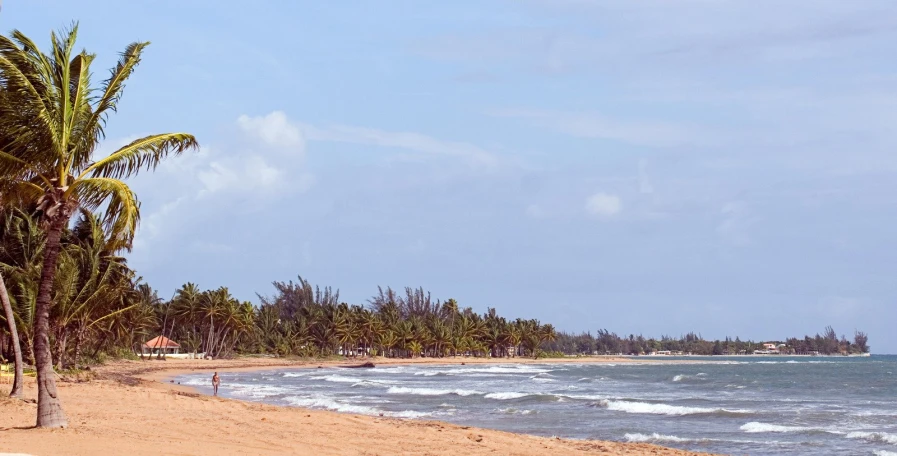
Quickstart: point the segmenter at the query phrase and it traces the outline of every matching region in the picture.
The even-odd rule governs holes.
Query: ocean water
[[[357,369],[334,368],[280,370],[240,373],[222,373],[220,395],[231,398],[352,413],[415,419],[430,419],[543,436],[655,443],[670,447],[729,454],[772,455],[897,455],[897,356],[874,356],[866,358],[826,357],[779,357],[687,358],[686,364],[663,361],[598,364],[547,364],[400,366]],[[177,378],[181,383],[210,391],[209,375],[188,375]]]

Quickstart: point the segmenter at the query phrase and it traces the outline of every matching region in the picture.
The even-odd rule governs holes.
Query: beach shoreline
[[[183,374],[345,366],[370,361],[376,365],[441,364],[484,364],[613,363],[633,362],[623,358],[603,357],[556,359],[483,359],[458,357],[429,359],[289,360],[277,358],[241,358],[230,360],[117,361],[87,371],[79,378],[64,378],[59,383],[60,396],[69,418],[70,427],[62,430],[32,429],[36,407],[33,403],[3,398],[0,402],[0,451],[38,455],[60,454],[59,449],[65,447],[65,454],[80,455],[123,452],[136,455],[181,454],[290,454],[313,455],[472,454],[511,454],[525,456],[546,454],[611,454],[681,456],[703,454],[644,443],[627,443],[549,438],[464,426],[437,421],[388,418],[291,407],[283,407],[198,394],[193,388],[176,384],[172,379]],[[37,395],[31,379],[26,385],[26,397],[33,399]]]

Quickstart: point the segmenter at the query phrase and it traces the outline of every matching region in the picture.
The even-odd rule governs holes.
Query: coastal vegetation
[[[788,338],[778,341],[763,341],[759,342],[727,337],[723,340],[706,340],[700,335],[692,332],[677,338],[665,336],[658,339],[646,338],[641,335],[620,336],[604,329],[598,330],[594,336],[589,332],[578,334],[558,333],[555,340],[547,343],[542,347],[548,352],[561,353],[566,355],[581,354],[611,354],[644,355],[655,353],[700,355],[708,356],[715,355],[775,354],[790,355],[844,355],[869,353],[868,335],[861,331],[855,331],[852,343],[843,335],[839,337],[834,329],[828,325],[821,335]]]

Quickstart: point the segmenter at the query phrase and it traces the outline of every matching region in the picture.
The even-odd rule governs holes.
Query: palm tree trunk
[[[7,290],[2,275],[0,275],[0,296],[7,321],[14,353],[15,363],[15,374],[12,389],[9,396],[17,398],[23,398],[23,363],[21,347],[16,325],[15,320],[15,316],[12,309]]]
[[[49,319],[52,289],[61,243],[61,235],[68,218],[63,215],[68,212],[61,208],[62,213],[52,217],[47,234],[45,249],[45,254],[35,311],[34,348],[38,390],[37,427],[61,428],[67,426],[67,420],[62,409],[56,389],[49,337]]]

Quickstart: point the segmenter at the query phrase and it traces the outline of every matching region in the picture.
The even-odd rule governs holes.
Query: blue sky
[[[641,1],[553,0],[424,2],[420,1],[232,1],[78,2],[48,1],[4,2],[0,23],[4,31],[16,28],[46,44],[51,30],[79,19],[81,45],[98,54],[97,78],[131,40],[153,41],[110,126],[106,150],[137,135],[170,131],[194,132],[203,151],[168,162],[155,173],[132,181],[142,201],[143,222],[130,262],[165,297],[187,280],[208,288],[226,285],[242,300],[271,292],[270,282],[302,276],[318,284],[338,286],[345,301],[361,304],[381,286],[420,286],[483,312],[488,305],[509,316],[534,317],[571,331],[607,328],[622,334],[675,335],[694,330],[709,338],[736,336],[766,339],[820,332],[828,324],[851,337],[855,328],[869,331],[874,353],[896,353],[897,239],[897,7],[892,1]]]

